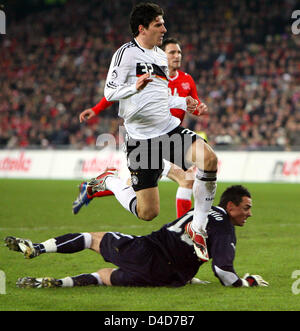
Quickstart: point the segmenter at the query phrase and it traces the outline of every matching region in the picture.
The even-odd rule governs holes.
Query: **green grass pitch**
[[[89,272],[94,272],[103,267],[112,266],[104,262],[100,255],[88,250],[75,254],[45,254],[33,260],[25,260],[21,254],[9,251],[3,244],[3,240],[8,234],[32,239],[36,243],[49,238],[71,232],[115,231],[138,235],[147,234],[175,218],[175,195],[177,187],[174,183],[163,182],[159,184],[161,203],[161,213],[153,222],[145,222],[137,219],[120,206],[114,197],[95,199],[88,207],[84,207],[78,215],[74,216],[71,212],[72,202],[77,194],[77,181],[17,180],[0,179],[1,198],[0,203],[0,268],[6,275],[6,294],[0,294],[0,310],[11,310],[15,311],[36,310],[157,311],[255,310],[300,310],[300,295],[293,294],[292,289],[293,283],[298,280],[292,278],[292,273],[296,270],[300,270],[300,225],[299,208],[300,184],[244,184],[251,190],[253,201],[253,215],[244,227],[237,229],[237,245],[235,265],[236,272],[241,276],[245,273],[259,274],[271,284],[269,288],[228,288],[222,286],[212,273],[210,261],[200,268],[197,277],[212,282],[207,285],[190,285],[180,288],[145,288],[91,287],[64,289],[17,289],[15,283],[19,276],[51,276],[59,278]],[[216,200],[216,204],[222,192],[230,183],[219,183]],[[295,283],[293,287],[300,291],[300,284]]]

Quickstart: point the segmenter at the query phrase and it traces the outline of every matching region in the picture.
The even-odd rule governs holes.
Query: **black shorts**
[[[109,262],[119,267],[111,274],[111,284],[117,286],[182,286],[184,285],[176,272],[172,268],[169,262],[163,257],[161,250],[148,239],[144,237],[131,236],[117,232],[107,232],[103,237],[100,246],[100,252],[106,262]]]
[[[179,126],[167,134],[155,138],[143,140],[137,140],[130,138],[126,138],[126,148],[128,167],[131,174],[131,180],[133,189],[136,191],[147,188],[156,187],[159,179],[163,170],[163,159],[167,160],[186,170],[192,165],[186,161],[185,156],[190,146],[198,139],[203,139],[191,130]]]

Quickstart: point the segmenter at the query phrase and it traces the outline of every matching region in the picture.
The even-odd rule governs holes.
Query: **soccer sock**
[[[77,276],[71,277],[66,277],[62,279],[60,279],[61,285],[61,287],[71,287],[80,286],[99,285],[103,285],[102,279],[98,273],[92,273],[90,274],[82,274]]]
[[[188,212],[191,209],[192,203],[191,199],[193,190],[188,188],[180,187],[178,187],[176,195],[176,206],[177,218],[181,217],[182,216]]]
[[[92,237],[90,233],[70,233],[54,238],[52,238],[46,241],[39,244],[34,244],[35,249],[39,250],[41,254],[42,253],[75,253],[91,247]]]
[[[216,183],[216,171],[205,171],[197,169],[196,177],[193,185],[194,205],[194,214],[192,224],[192,230],[199,232],[206,232],[207,218],[209,212],[212,206],[216,191],[217,184]]]
[[[137,212],[136,208],[137,204],[136,194],[132,187],[126,184],[118,177],[113,176],[111,177],[107,177],[106,182],[106,186],[108,190],[112,191],[115,196],[119,202],[120,202],[123,207],[136,216],[137,216]]]
[[[112,191],[107,190],[105,191],[101,191],[94,193],[90,199],[93,198],[97,197],[110,196],[114,194]]]

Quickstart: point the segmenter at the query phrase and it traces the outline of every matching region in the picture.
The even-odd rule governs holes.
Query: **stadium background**
[[[166,11],[167,36],[177,37],[182,42],[183,56],[182,70],[190,73],[196,81],[199,95],[209,106],[209,116],[198,120],[188,117],[184,125],[194,130],[205,132],[211,145],[257,150],[264,149],[288,150],[300,147],[300,64],[299,55],[300,37],[291,33],[291,14],[298,4],[295,0],[227,1],[208,0],[200,1],[173,1],[158,1]],[[0,115],[0,148],[36,147],[49,148],[65,146],[69,148],[94,148],[98,134],[110,132],[117,134],[119,125],[123,123],[117,116],[117,106],[106,111],[86,125],[80,125],[78,121],[79,112],[96,104],[102,97],[106,75],[112,54],[120,45],[131,39],[128,23],[128,16],[135,1],[124,0],[116,1],[104,1],[29,0],[23,1],[4,1],[4,10],[7,16],[7,34],[0,37],[1,66],[0,75],[1,92]]]
[[[0,35],[0,177],[19,177],[28,164],[35,164],[32,152],[37,152],[40,159],[44,152],[49,156],[43,164],[38,164],[39,171],[52,160],[52,153],[57,151],[61,167],[68,163],[67,152],[76,153],[83,163],[87,152],[100,154],[95,145],[97,137],[103,133],[112,133],[117,137],[122,120],[118,119],[116,107],[105,111],[86,125],[79,125],[78,116],[81,111],[96,104],[102,97],[107,69],[114,50],[131,38],[128,26],[128,16],[134,1],[120,0],[114,1],[40,0],[0,0],[6,15],[6,35]],[[253,166],[262,174],[266,159],[275,153],[281,170],[285,168],[285,162],[290,162],[293,172],[292,181],[300,182],[300,36],[291,32],[291,13],[300,7],[299,0],[269,1],[166,0],[158,2],[166,11],[167,36],[177,37],[181,41],[183,52],[182,70],[191,74],[196,81],[199,96],[209,106],[209,116],[197,120],[189,116],[183,125],[207,135],[210,144],[219,152],[229,153],[230,164],[236,164],[243,154],[246,164],[251,153]],[[239,242],[237,259],[238,273],[253,272],[261,273],[272,285],[267,291],[263,289],[231,291],[221,288],[208,267],[201,268],[200,278],[212,281],[211,285],[196,292],[191,285],[173,292],[169,289],[103,289],[74,289],[69,291],[21,292],[14,288],[16,277],[30,275],[52,275],[60,277],[87,271],[93,272],[100,261],[85,252],[77,257],[54,256],[50,264],[43,257],[36,262],[20,261],[20,257],[7,253],[4,247],[0,246],[0,269],[6,273],[6,296],[0,296],[0,310],[273,310],[300,310],[299,297],[291,292],[293,271],[299,270],[299,218],[297,207],[300,192],[298,184],[267,184],[247,183],[255,199],[253,221],[238,233]],[[141,223],[123,210],[113,198],[103,199],[100,204],[93,203],[74,218],[71,212],[71,204],[77,193],[76,188],[78,181],[34,180],[9,179],[1,178],[0,232],[2,237],[13,235],[41,240],[66,232],[108,230],[141,235],[156,229],[176,214],[170,202],[174,200],[177,186],[172,183],[160,183],[161,201],[161,213],[154,222]],[[219,183],[217,198],[228,183]],[[255,163],[257,154],[253,152],[263,153],[265,158]],[[95,165],[94,170],[99,171],[103,164]],[[237,171],[231,171],[234,178]]]

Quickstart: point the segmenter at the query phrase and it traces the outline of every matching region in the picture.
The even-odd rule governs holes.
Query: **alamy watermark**
[[[295,35],[299,35],[300,33],[300,9],[298,10],[293,11],[291,18],[296,20],[292,23],[291,29],[293,34]]]
[[[5,271],[0,270],[0,295],[2,294],[6,294],[6,276],[4,272]]]
[[[296,279],[293,283],[291,289],[293,294],[297,295],[300,294],[300,270],[294,270],[291,276],[292,279]]]
[[[0,9],[0,34],[6,34],[6,15],[4,11]],[[0,7],[1,9],[1,5]]]
[[[143,139],[139,140],[133,139],[128,136],[124,127],[120,126],[118,134],[114,135],[110,134],[103,134],[99,135],[96,142],[96,146],[101,149],[107,147],[111,150],[118,150],[118,148],[122,148],[127,155],[128,167],[133,171],[140,169],[148,169],[155,170],[164,168],[164,160],[168,160],[177,166],[184,169],[189,169],[194,162],[200,169],[204,169],[204,144],[201,144],[197,149],[193,151],[193,156],[191,146],[196,139],[197,133],[185,128],[178,132],[174,132],[171,134],[165,134],[161,136],[149,139]],[[188,180],[192,174],[187,172],[186,175]]]

